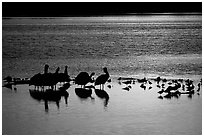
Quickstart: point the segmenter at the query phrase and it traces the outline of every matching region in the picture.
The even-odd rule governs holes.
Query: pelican
[[[85,87],[86,84],[90,82],[93,82],[92,76],[96,75],[95,74],[94,72],[90,74],[90,77],[89,74],[86,72],[80,72],[75,79],[75,84],[82,85]]]
[[[58,76],[57,80],[58,78],[58,82],[69,82],[70,80],[70,76],[68,74],[67,70],[68,66],[65,66],[65,68],[64,73],[59,73]]]
[[[101,85],[102,85],[102,89],[104,89],[104,85],[109,78],[110,76],[108,72],[106,67],[104,67],[103,70],[105,74],[103,74],[97,77],[95,82],[95,86],[98,85],[100,85],[100,89],[101,89]]]
[[[49,66],[47,65],[45,65],[45,73],[41,75],[41,80],[43,88],[45,87],[43,86],[48,86],[52,88],[52,90],[55,85],[56,87],[57,82],[58,82],[56,78],[57,78],[59,70],[59,66],[56,70],[55,73],[48,73],[48,70]]]
[[[56,85],[57,84],[56,75],[58,74],[59,68],[59,67],[57,68],[55,73],[54,74],[52,73],[48,73],[48,71],[49,65],[46,64],[44,68],[44,73],[42,74],[40,73],[36,74],[32,77],[31,77],[29,85],[34,85],[36,89],[36,86],[39,88],[40,85],[43,89],[44,91],[44,86],[50,86],[52,87]]]
[[[42,80],[43,75],[48,73],[49,64],[48,66],[47,63],[44,67],[44,74],[39,73],[34,75],[34,76],[30,78],[29,86],[32,85],[34,85],[35,86],[35,90],[37,86],[38,90],[41,85],[42,88],[43,84],[43,78]]]

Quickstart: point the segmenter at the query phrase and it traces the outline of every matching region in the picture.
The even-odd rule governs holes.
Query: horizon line
[[[144,13],[129,13],[113,14],[107,14],[93,15],[95,14],[91,15],[92,14],[84,15],[69,15],[53,16],[12,16],[14,17],[10,16],[2,16],[3,20],[5,18],[25,18],[23,17],[28,18],[54,18],[69,17],[101,17],[116,16],[132,16],[136,15],[134,16],[140,15],[138,16],[145,15],[143,16],[148,15],[202,15],[202,12],[169,12],[161,13],[148,12]]]

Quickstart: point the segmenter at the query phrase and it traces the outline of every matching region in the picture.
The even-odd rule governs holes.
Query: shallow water
[[[28,78],[39,72],[43,73],[43,68],[46,63],[50,65],[49,71],[54,72],[57,67],[60,66],[60,72],[64,72],[64,66],[68,64],[68,73],[73,79],[80,71],[95,72],[96,77],[102,73],[102,68],[106,66],[111,76],[112,82],[105,85],[105,90],[109,97],[109,101],[99,98],[93,89],[92,96],[96,99],[81,99],[75,93],[76,85],[72,85],[67,91],[69,92],[68,105],[62,97],[58,108],[55,102],[48,102],[49,110],[45,109],[45,102],[37,100],[31,97],[29,90],[34,88],[27,85],[17,85],[17,91],[2,87],[2,128],[3,134],[202,134],[202,88],[199,96],[196,92],[193,96],[183,94],[178,98],[164,99],[159,99],[157,93],[160,89],[154,84],[151,90],[142,90],[139,83],[133,84],[130,91],[122,90],[127,86],[124,84],[119,84],[117,79],[121,76],[128,77],[141,78],[145,77],[152,78],[161,77],[171,79],[182,78],[186,79],[189,78],[193,80],[196,89],[202,75],[202,16],[130,16],[125,17],[56,18],[15,18],[2,20],[2,74],[3,78],[9,75],[13,77]],[[106,86],[111,84],[111,89]]]
[[[49,109],[45,110],[44,101],[37,101],[30,96],[28,89],[32,89],[34,87],[22,86],[17,86],[17,91],[7,89],[3,88],[3,130],[3,134],[201,134],[202,124],[202,111],[201,107],[202,101],[202,95],[198,95],[196,94],[191,97],[184,94],[177,98],[165,99],[167,98],[159,99],[157,91],[161,90],[154,85],[152,89],[148,90],[148,89],[145,90],[139,87],[139,83],[133,84],[130,92],[122,89],[127,86],[125,84],[119,85],[117,79],[108,84],[111,85],[111,90],[105,85],[105,90],[109,97],[108,100],[98,97],[93,89],[92,96],[94,99],[89,98],[85,99],[81,98],[75,94],[76,85],[72,85],[67,91],[69,92],[68,103],[66,106],[64,98],[61,98],[58,108],[55,102],[48,102]]]

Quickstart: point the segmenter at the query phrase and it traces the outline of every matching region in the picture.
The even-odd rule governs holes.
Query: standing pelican
[[[48,73],[48,70],[49,66],[47,65],[45,66],[45,70],[44,74],[41,75],[43,90],[44,90],[44,86],[47,86],[52,88],[53,90],[54,86],[56,89],[56,85],[58,81],[56,79],[56,75],[57,77],[59,70],[59,66],[56,70],[55,73]]]
[[[58,76],[57,80],[58,78],[58,82],[70,82],[70,76],[68,74],[67,70],[68,66],[65,66],[65,68],[64,73],[59,73]]]
[[[108,72],[106,67],[104,67],[103,70],[105,74],[103,74],[97,77],[95,82],[95,86],[98,85],[100,85],[100,89],[101,89],[101,85],[102,85],[102,89],[104,89],[104,85],[109,78],[110,76]]]
[[[96,74],[94,72],[90,74],[90,77],[89,74],[86,72],[80,72],[75,79],[75,84],[82,85],[85,87],[86,84],[90,82],[93,82],[92,76]]]
[[[46,64],[44,67],[44,74],[39,73],[34,75],[34,76],[30,78],[29,86],[30,85],[34,85],[36,90],[36,85],[39,90],[39,87],[43,87],[44,86],[43,83],[43,76],[46,75],[47,75],[48,71],[49,65]]]

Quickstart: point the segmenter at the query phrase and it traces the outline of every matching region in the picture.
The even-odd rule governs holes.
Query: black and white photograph
[[[113,1],[109,2],[103,1],[51,2],[10,2],[3,1],[2,6],[2,98],[2,135],[202,135],[202,2],[161,2]]]

